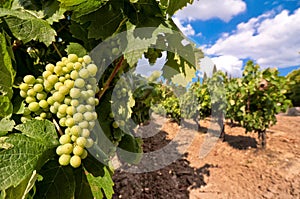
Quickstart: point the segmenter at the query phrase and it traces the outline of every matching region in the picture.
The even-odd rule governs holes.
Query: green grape
[[[92,129],[93,129],[96,124],[95,121],[90,121],[88,122],[89,124],[89,128]]]
[[[83,121],[78,124],[82,129],[87,128],[89,127],[89,123],[87,121]]]
[[[46,100],[42,100],[39,102],[39,106],[44,109],[46,109],[49,105],[47,101]]]
[[[74,85],[79,88],[83,88],[85,85],[85,81],[83,79],[79,78],[75,80]]]
[[[65,166],[69,165],[71,157],[71,155],[66,154],[62,154],[59,158],[59,164],[63,166]]]
[[[53,85],[48,82],[50,81],[45,80],[47,81],[43,81],[45,82],[43,83],[45,91],[47,91],[47,92],[52,90],[53,86]]]
[[[84,148],[82,155],[80,157],[81,159],[85,159],[88,155],[87,149],[86,151]]]
[[[56,114],[58,110],[57,109],[55,106],[51,106],[50,108],[50,112],[54,114]]]
[[[80,89],[76,88],[72,88],[70,91],[70,96],[73,98],[79,98],[81,96],[81,92]]]
[[[52,74],[54,71],[55,66],[52,64],[47,64],[45,68],[46,70],[51,72]]]
[[[68,69],[68,73],[70,73],[74,68],[74,63],[70,62],[66,64],[66,68]]]
[[[33,88],[32,88],[28,90],[27,93],[28,96],[34,96],[32,97],[36,96],[36,90],[35,92]]]
[[[46,119],[47,117],[47,113],[46,112],[42,112],[40,115],[41,118]]]
[[[29,89],[29,85],[26,83],[21,83],[19,87],[21,89],[19,90],[26,91]]]
[[[23,79],[23,81],[27,84],[34,84],[35,82],[35,77],[32,75],[26,75]]]
[[[70,75],[71,74],[65,74],[64,78],[65,76],[65,80],[69,80],[71,78]]]
[[[82,132],[82,128],[76,125],[75,125],[71,127],[70,132],[71,134],[75,136],[79,136]]]
[[[68,106],[66,110],[66,113],[71,116],[73,116],[73,114],[74,114],[76,110],[75,107],[71,106]]]
[[[70,73],[70,78],[74,80],[76,80],[79,76],[79,75],[78,71],[75,70]]]
[[[73,62],[74,63],[78,61],[78,56],[75,54],[69,54],[68,56],[68,60],[69,62]]]
[[[59,78],[59,82],[64,83],[66,79],[66,78],[62,76],[60,77]]]
[[[71,104],[71,105],[75,107],[79,106],[80,102],[76,99],[72,99]]]
[[[87,138],[90,136],[90,130],[88,129],[82,129],[81,136]]]
[[[31,112],[35,112],[39,110],[40,106],[39,107],[39,103],[35,102],[31,102],[28,106],[28,108]]]
[[[56,84],[55,82],[54,89],[58,91],[60,87],[64,85],[65,84],[61,82],[57,82]]]
[[[90,105],[85,105],[86,110],[89,111],[93,111],[94,109],[94,107]]]
[[[67,57],[63,57],[62,56],[61,61],[65,66],[67,62],[68,63],[69,62]]]
[[[96,65],[94,64],[90,64],[87,66],[87,70],[89,71],[90,76],[95,76],[97,72],[98,69]]]
[[[71,143],[67,143],[62,145],[63,149],[63,153],[66,154],[71,154],[73,150],[73,145]]]
[[[83,90],[81,93],[81,98],[85,100],[89,97],[89,95],[87,91]]]
[[[82,64],[80,62],[76,62],[74,65],[74,69],[77,71],[78,71],[82,68]]]
[[[65,135],[62,135],[59,139],[60,144],[63,145],[71,142],[71,139],[69,135],[63,134]]]
[[[82,105],[79,105],[76,109],[77,112],[79,113],[83,113],[87,111],[85,106],[81,104]]]
[[[42,76],[38,76],[40,77],[36,78],[36,82],[34,83],[39,84],[43,84],[44,80]]]
[[[58,76],[54,75],[50,75],[47,79],[47,81],[50,83],[48,84],[55,85],[56,82],[57,84],[58,80]]]
[[[116,47],[112,49],[112,54],[114,55],[118,55],[119,53],[119,49]]]
[[[94,97],[95,96],[95,92],[94,91],[90,89],[91,90],[87,90],[88,96],[90,97]]]
[[[60,86],[58,91],[63,95],[67,95],[69,92],[69,88],[67,86],[61,85],[63,86]]]
[[[66,98],[65,96],[64,102],[65,104],[70,105],[71,105],[72,98],[68,96]]]
[[[78,123],[82,121],[83,119],[83,114],[79,112],[77,114],[76,112],[73,116],[73,120],[74,118],[75,123]]]
[[[64,154],[63,151],[64,153],[63,149],[63,146],[61,145],[57,147],[56,150],[56,154],[60,156],[63,154]]]
[[[83,154],[84,148],[80,146],[76,145],[73,149],[73,154],[79,156],[81,156]]]
[[[71,139],[73,142],[77,142],[76,141],[78,137],[79,136],[71,135]]]
[[[27,96],[27,92],[22,90],[20,90],[20,96],[24,98],[28,97]]]
[[[93,139],[89,138],[87,138],[86,141],[85,147],[88,148],[92,147],[94,143]]]
[[[59,92],[55,92],[52,96],[53,96],[53,99],[57,102],[62,102],[64,99],[64,95]]]
[[[61,104],[58,108],[58,112],[61,114],[66,114],[66,110],[68,106],[68,105],[65,104]]]
[[[84,120],[88,121],[92,121],[94,118],[92,113],[90,112],[86,112],[83,114]]]
[[[76,139],[76,143],[78,146],[85,147],[86,143],[87,143],[87,139],[84,137],[79,137]]]
[[[119,126],[119,125],[115,120],[112,124],[113,128],[118,128]]]
[[[25,102],[29,104],[33,102],[36,102],[36,98],[31,96],[27,96],[25,99]]]
[[[47,93],[43,92],[40,92],[36,94],[36,98],[39,100],[46,100],[47,98]]]
[[[78,168],[81,164],[81,158],[77,155],[75,155],[71,157],[70,161],[70,165],[74,168]]]
[[[95,106],[96,102],[95,98],[93,97],[89,97],[86,101],[88,105]]]
[[[73,118],[67,118],[66,122],[65,122],[67,127],[71,127],[74,126],[75,122]]]
[[[89,55],[85,55],[83,58],[84,63],[88,64],[91,63],[92,60],[90,56]]]
[[[58,63],[60,64],[57,63],[54,69],[54,73],[58,75],[61,75],[63,73],[62,66],[63,68],[63,64]]]
[[[89,76],[89,72],[86,68],[82,68],[79,72],[79,76],[84,79],[87,79]]]
[[[48,77],[53,74],[52,73],[52,72],[45,70],[47,71],[44,71],[42,75],[44,79],[48,79],[46,78]]]
[[[55,102],[54,98],[51,96],[47,98],[47,101],[49,105],[53,105]]]
[[[95,106],[99,105],[99,99],[97,98],[95,98],[95,105],[93,106]]]
[[[59,119],[63,118],[67,115],[65,114],[63,114],[59,112],[57,112],[56,115]]]
[[[109,116],[110,118],[114,118],[114,113],[112,112],[110,112]]]
[[[64,127],[65,126],[67,125],[65,124],[66,118],[65,117],[61,118],[59,121],[59,125]]]

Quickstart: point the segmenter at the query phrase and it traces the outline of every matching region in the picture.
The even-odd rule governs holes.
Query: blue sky
[[[262,0],[194,0],[194,3],[177,12],[173,18],[178,27],[183,31],[185,35],[195,42],[219,69],[226,71],[234,76],[239,76],[246,61],[251,59],[264,68],[269,67],[277,67],[282,75],[285,75],[291,71],[300,67],[300,0],[286,0],[276,1]]]

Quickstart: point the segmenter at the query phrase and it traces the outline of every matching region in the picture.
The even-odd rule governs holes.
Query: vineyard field
[[[115,173],[114,180],[116,184],[116,194],[114,198],[146,198],[188,198],[192,199],[229,198],[255,198],[259,199],[268,198],[300,198],[300,181],[299,177],[300,173],[300,136],[300,116],[294,117],[281,115],[277,115],[278,123],[274,126],[267,130],[267,140],[269,144],[265,150],[261,150],[257,138],[257,134],[253,133],[244,134],[244,128],[236,127],[232,128],[226,124],[225,129],[226,134],[224,142],[219,141],[209,154],[203,159],[199,159],[198,154],[206,134],[202,132],[195,132],[195,138],[187,151],[187,155],[167,167],[160,170],[144,174],[132,174],[118,171]],[[175,123],[167,122],[158,134],[145,142],[145,146],[146,150],[156,150],[172,140],[180,127]],[[201,131],[205,131],[207,126],[210,124],[210,119],[201,121]],[[162,135],[166,137],[162,140]]]

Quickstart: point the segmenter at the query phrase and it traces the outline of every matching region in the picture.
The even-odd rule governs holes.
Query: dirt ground
[[[176,198],[189,199],[248,198],[258,199],[262,198],[279,199],[300,198],[300,116],[295,117],[285,116],[277,116],[278,121],[276,125],[271,128],[267,132],[267,148],[263,151],[259,144],[256,133],[251,133],[245,134],[244,129],[237,127],[231,127],[226,124],[225,129],[226,136],[224,142],[218,141],[206,156],[201,158],[199,156],[200,149],[206,139],[207,133],[205,133],[211,124],[209,119],[201,122],[201,132],[193,131],[179,126],[175,123],[169,122],[164,122],[159,117],[156,122],[162,126],[158,133],[148,138],[144,138],[144,153],[157,150],[169,144],[180,130],[185,132],[187,136],[182,136],[174,150],[183,155],[171,164],[155,171],[142,173],[129,173],[123,168],[116,170],[114,178],[115,184],[115,193],[114,198],[147,199],[171,199]],[[180,147],[192,136],[193,140],[187,149],[185,154]],[[163,160],[157,159],[158,164]]]

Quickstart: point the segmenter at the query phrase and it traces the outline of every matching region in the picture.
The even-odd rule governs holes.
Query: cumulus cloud
[[[242,75],[242,73],[243,61],[239,59],[236,57],[228,55],[224,55],[224,56],[215,57],[211,58],[213,63],[215,64],[217,69],[227,73],[229,76],[234,77],[241,77]]]
[[[232,17],[246,10],[246,3],[242,0],[196,0],[193,4],[189,4],[188,6],[181,10],[176,13],[175,17],[179,19],[179,21],[185,21],[202,20],[206,20],[214,18],[218,18],[226,22],[231,21]]]
[[[173,20],[174,22],[177,26],[183,33],[186,36],[193,36],[195,35],[195,31],[191,25],[192,24],[188,24],[185,26],[183,25],[178,18],[174,17]]]
[[[299,35],[300,31],[300,8],[292,13],[286,10],[284,10],[279,13],[270,12],[262,15],[255,18],[251,18],[248,22],[242,23],[237,26],[236,30],[231,33],[223,34],[221,38],[212,46],[206,46],[204,50],[207,54],[217,56],[234,56],[240,59],[246,59],[250,58],[256,60],[257,63],[264,67],[286,67],[299,65],[300,61],[299,50],[300,52],[300,39]]]

